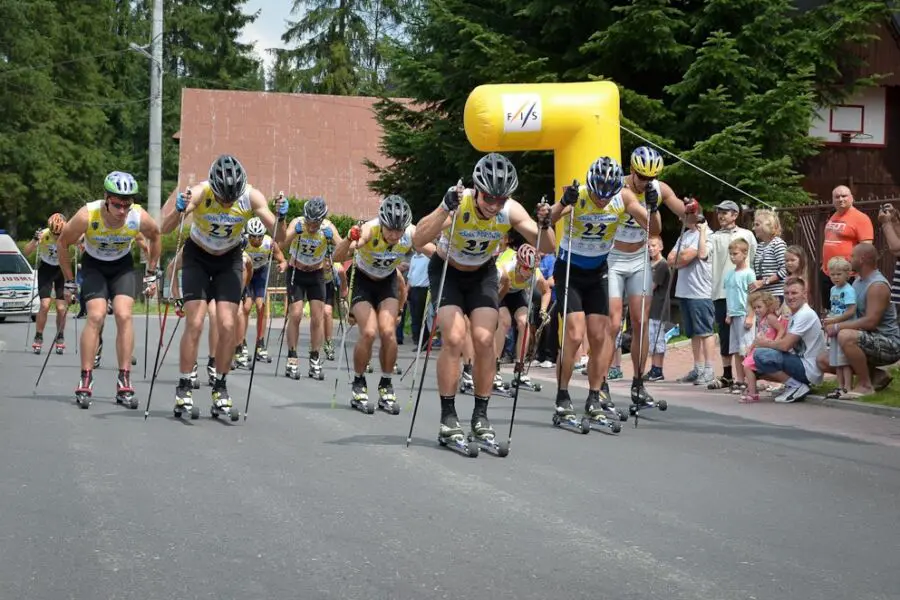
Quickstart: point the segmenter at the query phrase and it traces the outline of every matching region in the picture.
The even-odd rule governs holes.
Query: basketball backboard
[[[885,89],[881,86],[863,90],[842,104],[829,108],[819,109],[810,127],[809,136],[821,138],[827,144],[882,147],[885,145],[886,105]]]

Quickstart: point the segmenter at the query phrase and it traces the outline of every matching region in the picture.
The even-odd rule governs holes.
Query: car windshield
[[[0,274],[20,274],[27,275],[32,273],[31,268],[25,259],[19,254],[9,253],[11,254],[0,254]]]

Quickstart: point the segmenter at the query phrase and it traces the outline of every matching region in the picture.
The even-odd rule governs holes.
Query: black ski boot
[[[391,379],[383,377],[379,380],[378,389],[379,396],[378,403],[378,408],[392,415],[399,415],[400,409],[394,390]]]
[[[238,421],[240,416],[238,411],[233,410],[232,402],[226,386],[225,376],[216,379],[213,388],[211,396],[212,402],[210,409],[210,416],[215,419],[221,416],[229,416],[232,422]]]
[[[324,380],[324,373],[322,367],[323,362],[319,355],[319,351],[310,352],[308,377],[321,381]]]
[[[64,353],[66,345],[65,346],[65,341],[63,332],[59,332],[56,337],[54,341],[54,349],[57,355],[61,355]]]
[[[285,368],[285,377],[290,378],[295,380],[299,379],[299,360],[296,349],[289,349],[288,352]]]
[[[335,361],[335,353],[333,340],[329,339],[325,339],[323,346],[323,350],[325,354],[327,360],[331,361]]]
[[[32,347],[34,354],[41,354],[43,342],[43,334],[40,332],[36,332],[34,338],[33,342]]]
[[[445,447],[467,456],[472,457],[477,457],[479,453],[479,446],[475,443],[469,443],[459,423],[452,401],[447,405],[442,407],[442,414],[438,438],[438,442],[440,446]],[[446,400],[442,397],[442,406]]]
[[[634,379],[631,390],[631,404],[629,407],[629,413],[636,417],[635,426],[637,426],[637,419],[636,415],[641,411],[656,408],[664,412],[667,408],[667,404],[665,400],[655,401],[652,396],[648,393],[641,380]]]
[[[618,418],[614,421],[607,416],[610,411],[608,397],[599,390],[590,390],[585,405],[585,416],[590,420],[590,426],[602,430],[613,433],[618,433],[622,430]]]
[[[552,418],[553,425],[576,433],[586,434],[590,432],[590,420],[586,417],[579,419],[574,408],[569,394],[567,390],[558,390],[555,406],[555,412]]]
[[[369,402],[367,384],[365,376],[356,376],[353,381],[351,391],[351,399],[350,403],[351,407],[366,414],[374,414],[374,406]]]
[[[475,397],[475,406],[470,424],[471,431],[468,437],[469,444],[477,444],[480,448],[500,457],[504,457],[508,455],[509,450],[508,443],[505,441],[498,443],[496,439],[496,434],[486,414],[487,410],[488,399],[484,398]]]
[[[181,418],[185,412],[189,413],[192,420],[200,418],[200,411],[199,406],[194,405],[192,394],[195,388],[192,379],[180,378],[175,394],[175,405],[173,409],[173,415],[177,418]]]
[[[198,370],[199,370],[197,361],[195,362],[191,371],[189,381],[192,389],[199,389],[200,386],[199,381]]]
[[[138,400],[135,395],[134,389],[131,383],[130,371],[123,370],[119,370],[117,381],[117,386],[115,399],[117,404],[122,404],[131,409],[138,409]]]
[[[266,349],[264,339],[261,338],[257,341],[255,355],[257,361],[263,361],[270,364],[272,360]]]
[[[208,378],[208,383],[210,387],[214,387],[217,379],[217,375],[215,365],[215,357],[209,357],[207,367],[206,367]]]
[[[92,390],[94,381],[91,370],[86,371],[82,370],[79,383],[75,391],[75,400],[79,407],[83,409],[88,409],[91,404]]]

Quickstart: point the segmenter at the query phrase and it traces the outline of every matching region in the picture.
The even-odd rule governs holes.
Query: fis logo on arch
[[[539,132],[542,128],[542,105],[540,96],[536,94],[506,94],[502,98],[504,117],[504,133],[519,132]]]

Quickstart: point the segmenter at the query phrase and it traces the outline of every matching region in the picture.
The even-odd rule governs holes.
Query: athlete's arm
[[[637,223],[642,229],[647,230],[649,221],[649,212],[640,202],[634,192],[627,188],[623,188],[621,193],[625,210]]]
[[[278,263],[278,268],[280,272],[284,272],[287,267],[287,261],[283,252],[280,246],[273,240],[272,247],[272,251],[274,254],[275,259]]]
[[[540,306],[540,311],[545,313],[548,309],[552,299],[551,287],[540,271],[537,271],[537,279],[536,284],[541,295]]]
[[[555,203],[551,208],[551,224],[554,225],[564,216],[572,211],[572,206],[565,206],[561,203]]]
[[[166,281],[170,281],[170,298],[180,298],[180,283],[179,278],[174,275],[181,269],[183,249],[179,249],[174,259],[169,264],[166,270],[165,275]]]
[[[540,237],[541,246],[537,247],[537,241],[539,228],[538,224],[516,200],[507,200],[507,206],[511,226],[523,236],[529,244],[536,246],[539,252],[554,252],[556,249],[556,243],[554,229],[550,227],[543,231]]]
[[[685,205],[683,200],[679,199],[670,186],[662,181],[658,181],[662,198],[662,202],[676,215],[679,217],[683,217],[685,210]]]
[[[437,247],[433,240],[422,245],[422,247],[417,249],[420,253],[426,255],[424,256],[431,257],[436,251]],[[417,228],[415,225],[412,225],[412,238],[414,239]]]
[[[251,208],[257,217],[261,220],[268,231],[272,233],[274,240],[278,242],[285,239],[285,224],[283,220],[278,220],[269,208],[267,199],[259,190],[252,188],[249,194]]]
[[[146,270],[147,273],[154,273],[158,266],[162,248],[160,231],[158,225],[146,211],[141,208],[140,234],[145,238],[148,248],[144,249],[148,255]]]
[[[335,246],[332,259],[336,262],[344,262],[350,258],[357,248],[367,243],[371,238],[371,228],[368,224],[364,224],[360,227],[360,237],[358,241],[353,241],[350,235],[346,238],[339,241]]]
[[[422,218],[417,224],[412,240],[416,250],[424,253],[423,248],[430,243],[445,229],[451,225],[451,214],[442,207],[439,207],[431,213]]]
[[[327,228],[332,232],[332,238],[327,242],[336,246],[336,244],[343,242],[343,238],[340,235],[335,225],[328,219],[324,219],[322,227]]]
[[[66,223],[57,241],[59,264],[61,270],[66,281],[74,280],[71,262],[71,255],[69,251],[69,247],[74,244],[86,233],[88,225],[88,210],[86,206],[80,209],[73,218]]]
[[[503,272],[500,277],[499,284],[499,292],[498,296],[501,301],[504,298],[508,292],[510,287],[510,278],[507,272]]]
[[[253,273],[253,263],[250,257],[245,255],[243,258],[244,270],[244,278],[243,287],[246,288],[249,284],[252,279]]]
[[[39,229],[39,238],[32,237],[26,245],[23,252],[26,255],[30,254],[36,250],[39,243],[39,239],[45,235],[46,229]]]
[[[202,183],[188,188],[184,193],[190,196],[186,209],[182,214],[177,211],[176,204],[178,193],[169,200],[163,208],[162,215],[162,223],[159,228],[162,234],[167,234],[174,230],[183,217],[186,221],[199,204],[203,198],[204,187]]]

